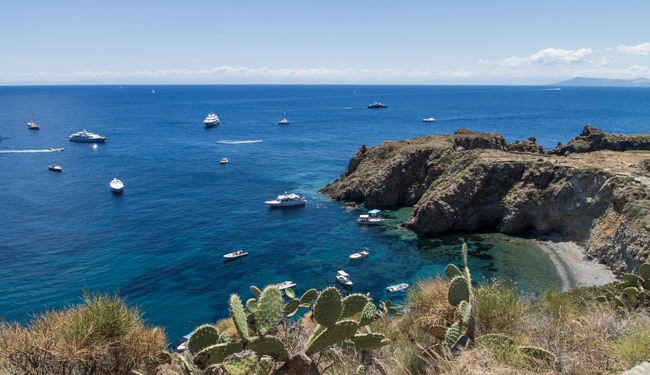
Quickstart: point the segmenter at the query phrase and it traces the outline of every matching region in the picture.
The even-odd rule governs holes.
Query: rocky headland
[[[650,135],[620,135],[607,133],[588,125],[578,137],[549,151],[536,144],[534,138],[509,144],[500,134],[475,132],[461,129],[450,135],[434,135],[402,141],[386,141],[375,147],[361,146],[350,161],[347,170],[335,181],[320,191],[335,200],[351,201],[372,208],[387,209],[406,206],[414,206],[412,217],[403,225],[423,235],[492,230],[512,235],[532,233],[542,237],[559,232],[564,240],[575,242],[583,247],[587,256],[605,264],[617,273],[634,270],[642,262],[650,259]]]

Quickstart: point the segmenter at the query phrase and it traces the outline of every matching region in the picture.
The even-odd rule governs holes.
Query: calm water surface
[[[630,133],[650,132],[650,89],[513,87],[457,86],[67,86],[63,87],[0,87],[0,173],[3,183],[0,196],[0,317],[12,321],[28,322],[31,314],[77,302],[83,289],[119,293],[143,309],[147,322],[165,327],[172,341],[202,323],[227,316],[227,299],[232,292],[249,298],[249,286],[294,280],[297,292],[334,285],[336,270],[343,269],[351,274],[355,291],[368,292],[377,299],[396,298],[385,294],[385,286],[439,275],[448,262],[460,262],[460,243],[469,243],[473,275],[477,282],[494,276],[514,281],[522,293],[537,293],[547,288],[559,289],[561,285],[550,261],[528,241],[495,234],[422,238],[395,226],[409,216],[409,209],[389,212],[386,226],[374,228],[359,227],[355,220],[361,210],[350,210],[316,192],[339,176],[359,146],[432,134],[449,134],[459,128],[500,132],[509,142],[534,136],[547,149],[576,136],[587,123],[611,132]],[[305,208],[270,209],[262,203],[286,190],[308,196]],[[83,128],[109,137],[104,145],[69,143],[65,137]],[[224,264],[221,255],[240,248],[251,253],[247,258]],[[112,195],[107,184],[115,176],[127,185],[123,195]],[[210,112],[217,112],[222,124],[206,130],[201,121]],[[352,264],[347,256],[367,246],[372,256]],[[41,131],[27,130],[31,107]],[[370,110],[365,106],[376,100],[388,105],[388,109]],[[62,164],[63,173],[47,171],[47,164]],[[285,110],[291,125],[278,126]],[[65,152],[32,152],[62,146]],[[420,119],[432,116],[439,121],[425,124]],[[218,163],[223,156],[231,161],[226,166]]]

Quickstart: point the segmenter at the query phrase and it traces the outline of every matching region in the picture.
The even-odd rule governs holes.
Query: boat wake
[[[259,143],[263,141],[264,140],[258,139],[260,140],[223,140],[217,141],[217,143],[224,144],[231,144],[233,145],[238,144],[242,144]]]
[[[57,149],[51,148],[53,149],[41,149],[21,150],[0,150],[0,153],[42,153],[59,152],[64,150],[62,149]]]

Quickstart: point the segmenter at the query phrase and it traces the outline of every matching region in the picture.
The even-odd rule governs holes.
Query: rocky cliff
[[[588,255],[599,260],[618,272],[634,269],[642,261],[650,258],[650,174],[648,170],[650,151],[621,152],[604,149],[587,153],[568,152],[566,157],[543,153],[533,140],[508,144],[500,134],[460,130],[452,135],[440,135],[395,142],[385,142],[373,148],[361,147],[352,158],[346,171],[333,183],[321,191],[334,199],[361,203],[370,208],[414,207],[413,216],[403,225],[426,236],[440,233],[494,230],[509,234],[536,233],[542,235],[559,231],[566,239],[578,242],[586,248]]]

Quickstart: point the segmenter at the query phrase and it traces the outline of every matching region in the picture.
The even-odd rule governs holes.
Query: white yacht
[[[353,282],[349,279],[349,274],[342,270],[337,271],[336,279],[337,281],[345,286],[349,287],[353,286]]]
[[[283,109],[283,118],[277,123],[280,125],[286,125],[290,123],[286,116],[286,113]]]
[[[424,118],[423,117],[422,122],[435,122],[436,120],[436,119],[432,117],[427,117],[429,118]]]
[[[204,120],[205,127],[213,127],[220,124],[220,121],[218,116],[214,113],[209,113],[205,119]]]
[[[296,286],[296,283],[292,281],[284,281],[282,282],[274,285],[276,286],[281,290],[287,289]]]
[[[401,284],[392,285],[388,287],[387,286],[387,291],[392,293],[406,290],[409,286],[409,284],[405,283],[399,283]]]
[[[92,143],[102,143],[106,141],[106,137],[96,134],[89,132],[84,129],[84,130],[72,134],[68,136],[69,141],[77,142]]]
[[[249,253],[243,250],[236,250],[236,251],[226,254],[222,255],[225,260],[232,260],[242,257],[249,255],[247,254]]]
[[[48,166],[48,169],[57,172],[62,172],[62,167],[58,164],[53,164]]]
[[[228,158],[224,158],[226,157],[222,158],[220,161],[220,164],[223,164],[221,165],[225,164],[229,163],[229,162]]]
[[[113,178],[109,184],[110,189],[115,193],[120,193],[123,191],[124,187],[124,185],[122,181],[116,178]]]
[[[368,257],[370,254],[367,248],[364,248],[362,251],[355,253],[349,256],[349,259],[352,260],[362,259]]]
[[[305,198],[293,193],[289,194],[286,192],[280,195],[274,200],[270,200],[263,202],[272,207],[277,207],[298,206],[305,205],[306,201]]]
[[[367,212],[369,213],[360,215],[357,221],[360,225],[379,225],[383,223],[384,219],[380,216],[381,210],[376,209],[374,209]]]
[[[40,129],[39,125],[37,125],[33,120],[27,123],[27,128],[31,130],[38,130]]]

